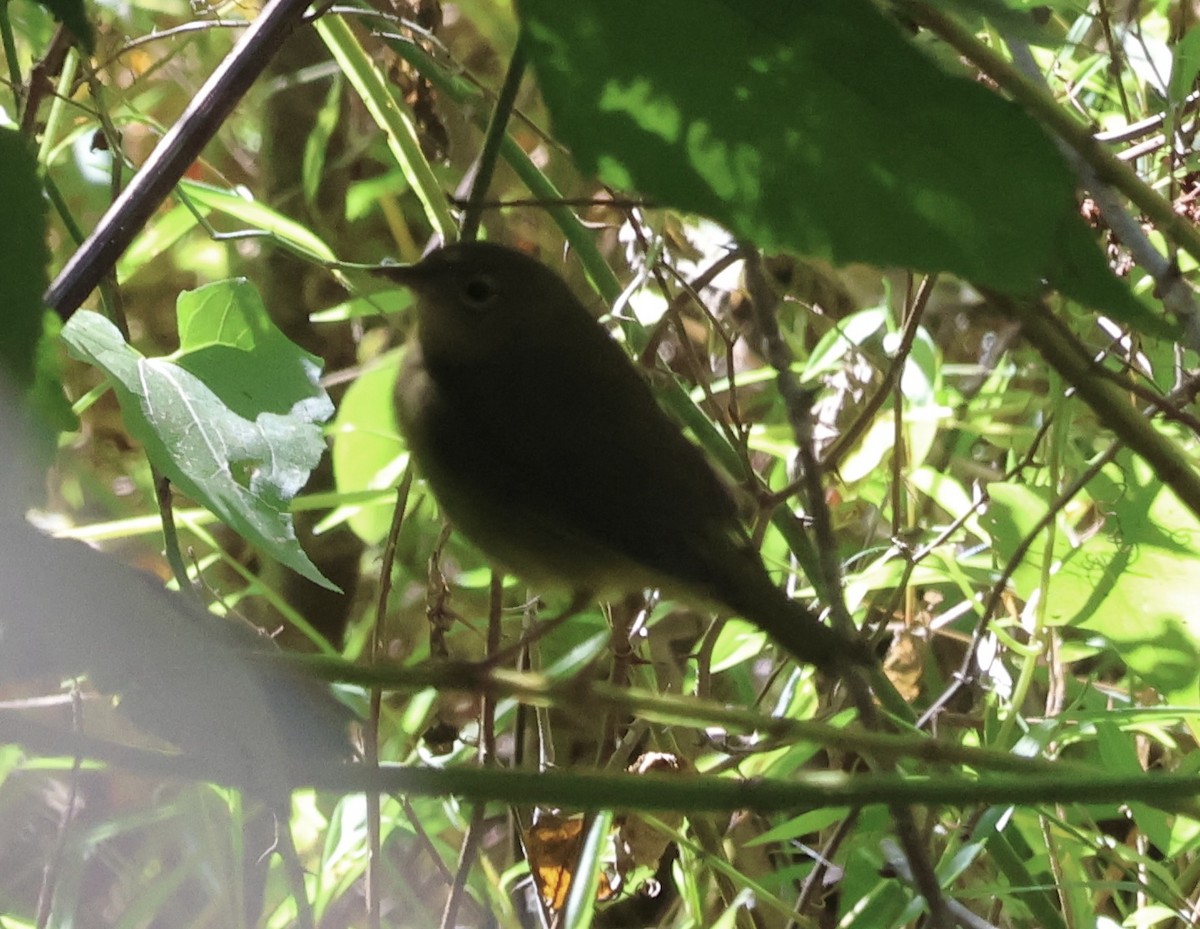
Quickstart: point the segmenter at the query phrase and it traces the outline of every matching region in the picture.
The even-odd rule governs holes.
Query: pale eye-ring
[[[465,283],[462,292],[466,302],[474,308],[484,308],[494,301],[498,294],[498,289],[491,277],[484,275],[475,275]]]

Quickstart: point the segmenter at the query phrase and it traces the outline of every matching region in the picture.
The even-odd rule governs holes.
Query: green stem
[[[51,203],[72,240],[77,245],[81,244],[85,237],[83,230],[79,227],[70,211],[68,206],[59,189],[51,176],[47,172],[42,179],[43,187]]]
[[[477,163],[477,170],[461,225],[460,236],[463,241],[473,241],[477,236],[482,214],[484,201],[489,190],[502,144],[526,67],[527,58],[524,32],[520,32],[506,76],[485,134],[484,144]]]
[[[66,52],[55,88],[42,136],[38,159],[44,170],[48,169],[52,153],[60,136],[60,128],[65,118],[65,114],[71,98],[71,88],[78,72],[79,56],[75,49],[71,48]]]
[[[160,516],[165,555],[175,580],[183,594],[194,597],[195,595],[183,556],[174,517],[170,480],[151,463],[151,470]]]
[[[445,243],[456,237],[456,226],[443,192],[432,168],[422,152],[413,121],[407,109],[397,104],[391,91],[385,83],[376,65],[341,16],[325,16],[316,22],[315,27],[347,79],[358,94],[377,125],[385,132],[389,147],[421,203],[433,228]]]

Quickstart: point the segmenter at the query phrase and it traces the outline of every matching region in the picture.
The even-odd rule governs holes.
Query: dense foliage
[[[889,0],[661,0],[402,1],[385,8],[273,0],[265,6],[0,0],[0,299],[5,389],[0,527],[0,918],[5,926],[1032,926],[1195,925],[1200,904],[1200,813],[1195,798],[1200,552],[1197,260],[1197,9],[1179,0]],[[791,662],[751,625],[644,591],[552,620],[578,603],[501,575],[444,521],[409,457],[391,405],[413,299],[363,266],[418,259],[429,241],[478,236],[520,247],[559,271],[644,370],[662,405],[730,478],[765,562],[791,594],[878,646],[875,712],[854,701],[854,686]]]

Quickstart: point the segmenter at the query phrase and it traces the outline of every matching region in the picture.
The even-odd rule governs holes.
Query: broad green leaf
[[[348,389],[341,402],[332,429],[332,459],[335,481],[339,493],[356,493],[369,490],[384,490],[395,486],[407,461],[406,446],[400,436],[392,399],[401,357],[396,351],[366,369]],[[346,515],[353,531],[366,542],[374,544],[382,541],[390,526],[395,494],[385,494],[376,505],[344,507],[349,512],[330,516]]]
[[[596,0],[566,4],[556,0],[521,0],[518,5],[533,63],[556,130],[582,169],[619,188],[637,190],[665,204],[710,216],[764,248],[786,248],[830,260],[953,272],[969,280],[1015,295],[1032,295],[1047,281],[1068,295],[1156,333],[1170,330],[1164,320],[1144,309],[1110,272],[1077,212],[1072,176],[1047,136],[1019,107],[971,81],[946,74],[927,59],[867,0],[765,0],[747,5],[720,0]]]
[[[1190,92],[1200,71],[1200,29],[1192,27],[1173,49],[1172,66],[1168,92],[1169,100],[1172,106],[1179,106]]]
[[[714,673],[725,670],[761,655],[767,642],[766,635],[756,626],[742,619],[730,618],[723,624],[712,654],[711,669]]]
[[[249,420],[262,413],[289,414],[308,424],[327,421],[333,411],[332,404],[324,390],[317,386],[321,361],[297,347],[271,322],[255,288],[243,278],[210,284],[180,296],[176,305],[181,345],[173,360],[212,388],[232,411]]]
[[[1034,487],[1013,483],[994,482],[988,485],[989,507],[981,523],[990,534],[998,566],[1003,566],[1022,543],[1033,531],[1047,510],[1050,494],[1045,487]],[[1021,599],[1028,599],[1038,588],[1041,578],[1041,563],[1045,553],[1044,528],[1012,575],[1012,582]],[[1072,556],[1068,545],[1069,529],[1060,515],[1057,527],[1055,554],[1060,558]],[[1057,598],[1062,593],[1066,578],[1056,574],[1052,582],[1052,595]],[[1050,622],[1057,624],[1068,622],[1048,605],[1047,616]]]
[[[244,278],[207,285],[180,295],[177,301],[177,318],[181,355],[212,345],[222,345],[245,351],[254,350],[257,335],[260,341],[287,340],[266,318],[256,291]],[[256,324],[262,328],[258,334],[251,327]]]
[[[1104,529],[1070,550],[1063,531],[1056,552],[1061,564],[1051,577],[1045,612],[1049,622],[1092,630],[1104,636],[1128,666],[1169,697],[1194,702],[1200,671],[1200,619],[1194,607],[1200,584],[1200,525],[1141,460],[1125,453],[1088,485],[1088,491],[1107,518]],[[1033,523],[1046,511],[1047,501],[1024,487],[992,484],[989,488],[992,504],[985,522],[991,526],[999,560],[1008,559]],[[1013,576],[1013,584],[1022,599],[1031,596],[1040,581],[1038,569],[1045,547],[1042,537],[1030,549],[1024,566]]]
[[[152,461],[183,491],[268,554],[318,584],[336,589],[314,566],[298,544],[288,507],[295,494],[303,487],[325,448],[319,424],[332,414],[332,404],[317,383],[318,361],[284,339],[270,323],[257,297],[244,281],[212,285],[181,299],[180,327],[190,342],[203,328],[193,315],[201,309],[219,319],[206,333],[224,340],[172,358],[146,358],[126,343],[113,325],[95,313],[77,312],[62,334],[73,355],[100,367],[112,380],[130,433],[143,443]]]
[[[856,445],[844,455],[838,467],[839,478],[850,485],[878,474],[879,469],[891,458],[895,443],[895,426],[892,410],[882,410],[873,420]]]
[[[1116,645],[1125,661],[1158,688],[1181,701],[1195,701],[1197,679],[1200,674],[1200,619],[1195,608],[1195,593],[1200,587],[1200,524],[1142,460],[1125,453],[1089,486],[1089,493],[1110,517],[1104,539],[1108,544],[1108,552],[1096,552],[1088,562],[1076,565],[1077,570],[1092,580],[1096,594],[1108,590],[1104,611],[1088,616],[1082,607],[1080,625],[1100,632]]]

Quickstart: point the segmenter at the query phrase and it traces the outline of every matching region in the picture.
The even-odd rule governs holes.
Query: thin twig
[[[617,210],[630,209],[658,209],[661,205],[653,201],[641,198],[585,196],[583,197],[558,197],[551,200],[535,197],[517,197],[500,200],[483,200],[476,205],[481,209],[498,210],[520,208],[536,208],[547,209],[555,207],[609,208]],[[447,198],[451,205],[461,208],[465,208],[472,203],[471,199],[448,194]]]
[[[477,857],[483,836],[486,811],[486,804],[480,801],[474,807],[469,825],[460,848],[459,862],[446,903],[441,922],[441,929],[454,929],[458,924],[457,915],[464,897],[467,879]]]
[[[204,32],[214,29],[246,29],[252,24],[248,20],[228,20],[216,19],[190,21],[164,29],[154,29],[150,33],[129,40],[106,59],[96,65],[96,70],[102,72],[118,61],[123,56],[147,44],[195,32]]]
[[[903,325],[900,344],[891,362],[885,370],[883,381],[863,406],[862,410],[848,429],[831,444],[821,459],[821,466],[826,470],[836,471],[838,464],[842,458],[858,441],[874,420],[875,416],[897,384],[913,345],[938,276],[930,274],[922,280]]]
[[[414,475],[411,465],[406,468],[396,491],[396,503],[381,559],[379,589],[372,632],[370,637],[368,662],[371,667],[377,666],[386,658],[383,637],[397,542],[403,523]],[[368,859],[365,879],[368,922],[369,929],[381,929],[382,852],[381,845],[381,802],[379,793],[368,793],[366,797],[368,844]],[[374,686],[370,691],[369,714],[363,729],[364,764],[379,768],[379,734],[382,700],[382,689]]]
[[[497,703],[495,691],[485,690],[482,695],[480,707],[480,736],[478,750],[478,759],[480,766],[486,766],[497,764],[496,744],[495,717]],[[498,653],[501,641],[502,633],[504,574],[501,569],[492,568],[489,590],[489,608],[486,653],[489,658]]]
[[[37,929],[46,929],[50,924],[56,883],[61,870],[66,850],[69,827],[76,813],[79,800],[80,775],[84,758],[81,753],[75,753],[69,775],[67,796],[62,808],[53,849],[44,867],[37,901],[36,920]],[[83,722],[82,713],[83,703],[78,680],[72,682],[70,697],[72,732],[82,732]]]
[[[765,288],[760,288],[764,295],[752,303],[765,341],[766,356],[776,371],[778,388],[784,400],[795,436],[808,511],[813,523],[819,567],[827,594],[834,629],[848,636],[854,632],[853,620],[846,605],[831,518],[825,499],[813,439],[810,393],[802,389],[791,369],[791,353],[780,335],[772,306],[764,306]],[[929,911],[931,924],[936,929],[951,929],[950,916],[928,850],[923,846],[911,807],[900,804],[888,804],[897,835]],[[843,680],[858,711],[861,722],[868,729],[882,731],[883,725],[867,681],[855,668],[847,668]],[[891,683],[878,673],[875,677],[882,700]],[[747,258],[748,276],[753,274],[752,265],[758,262],[757,255]]]
[[[490,187],[507,127],[515,105],[516,96],[525,72],[527,56],[523,29],[519,35],[509,63],[508,69],[485,134],[484,143],[476,164],[476,172],[460,228],[460,238],[466,242],[475,241],[479,228],[483,209],[482,205]]]
[[[1163,126],[1166,120],[1166,113],[1158,113],[1119,128],[1096,133],[1095,138],[1101,142],[1111,144],[1126,143],[1148,135]],[[1200,104],[1200,91],[1194,91],[1185,98],[1180,107],[1180,115],[1185,115],[1195,111]]]

